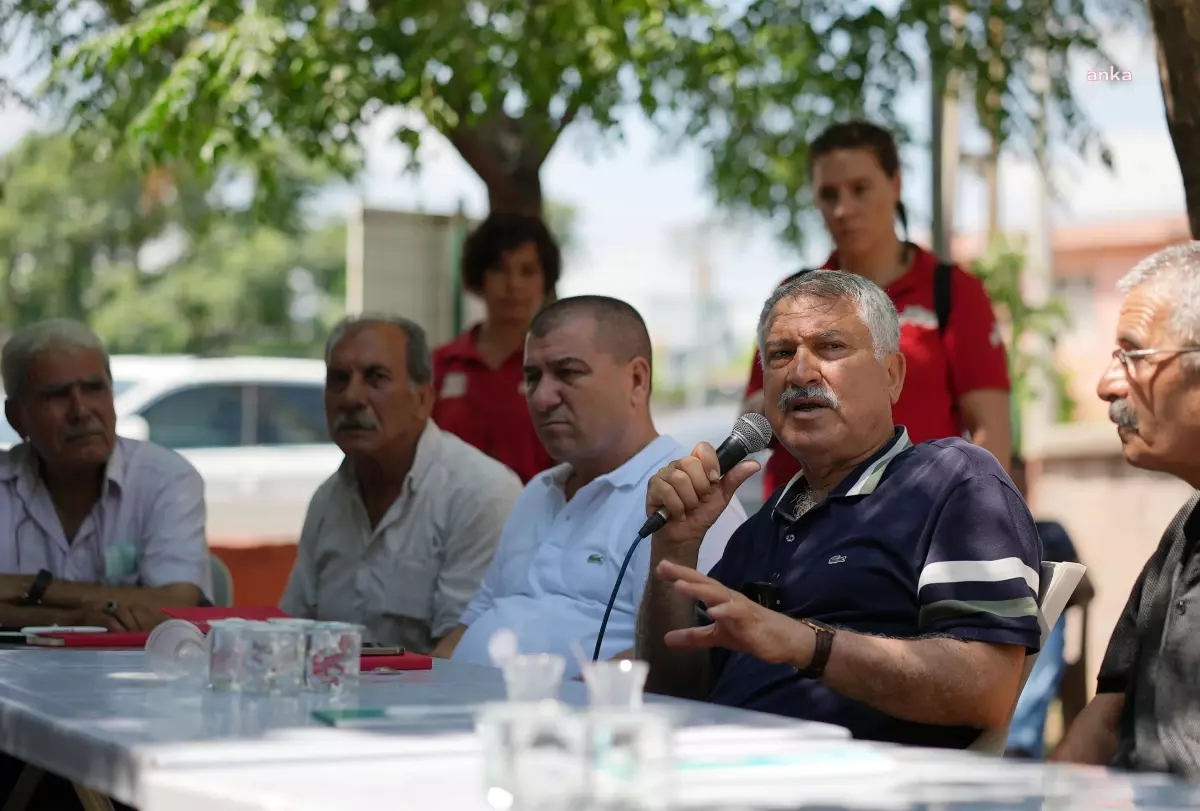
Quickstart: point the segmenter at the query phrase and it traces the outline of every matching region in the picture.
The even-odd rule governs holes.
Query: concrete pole
[[[932,236],[934,253],[946,260],[952,259],[951,250],[957,194],[958,174],[961,159],[959,139],[959,97],[960,77],[940,60],[931,60],[931,180],[932,202]],[[951,23],[960,31],[965,21],[965,9],[956,3],[951,5],[948,10]],[[961,46],[961,32],[957,37]]]
[[[1053,293],[1053,256],[1050,185],[1048,151],[1047,118],[1049,83],[1048,62],[1044,53],[1034,53],[1031,59],[1035,72],[1035,88],[1039,98],[1039,123],[1035,145],[1036,167],[1032,206],[1033,219],[1029,228],[1022,285],[1026,301],[1033,307],[1043,306],[1051,300]],[[1056,390],[1052,378],[1043,366],[1053,360],[1053,348],[1048,339],[1040,335],[1025,335],[1026,347],[1041,363],[1034,365],[1030,372],[1031,401],[1025,406],[1022,424],[1024,452],[1031,458],[1040,457],[1051,428],[1056,421],[1058,407]]]

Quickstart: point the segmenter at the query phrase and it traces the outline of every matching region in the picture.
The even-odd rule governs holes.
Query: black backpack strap
[[[934,273],[934,308],[937,319],[939,335],[943,335],[949,322],[951,307],[952,293],[951,286],[953,265],[941,261],[936,267]]]

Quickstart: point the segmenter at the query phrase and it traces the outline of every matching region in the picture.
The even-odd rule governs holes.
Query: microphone
[[[749,455],[764,450],[769,443],[773,435],[769,422],[762,414],[748,413],[739,417],[729,436],[716,450],[721,477]],[[669,512],[665,506],[659,508],[643,525],[638,534],[639,539],[644,539],[661,529],[669,519]]]

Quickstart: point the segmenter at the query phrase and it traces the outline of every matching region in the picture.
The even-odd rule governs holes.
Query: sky
[[[708,255],[715,297],[725,304],[734,330],[752,335],[760,304],[778,281],[800,267],[822,261],[829,245],[819,233],[803,255],[777,243],[765,229],[746,226],[701,242],[715,211],[704,181],[704,156],[690,149],[668,151],[649,123],[633,112],[623,118],[624,139],[599,145],[584,133],[567,131],[542,169],[545,197],[575,206],[578,248],[569,257],[559,294],[600,293],[621,296],[641,309],[657,339],[670,341],[690,331],[690,299],[698,257]],[[1087,73],[1110,67],[1079,60],[1071,67],[1075,96],[1113,148],[1116,172],[1057,152],[1053,159],[1055,179],[1064,195],[1052,214],[1055,225],[1139,218],[1184,211],[1184,196],[1178,166],[1167,129],[1151,36],[1111,35],[1103,42],[1130,82],[1088,82]],[[423,169],[417,177],[404,172],[405,152],[386,141],[394,118],[384,115],[367,132],[368,169],[357,186],[324,195],[319,205],[328,212],[349,214],[360,200],[368,206],[450,213],[462,203],[473,216],[486,213],[486,189],[445,140],[430,132],[422,154]],[[1001,227],[1016,230],[1028,228],[1037,190],[1033,167],[1011,154],[1001,160]],[[916,147],[903,154],[904,199],[918,240],[928,233],[929,167],[927,152]],[[985,189],[978,179],[962,174],[954,229],[959,233],[981,230],[986,218]],[[0,151],[41,123],[24,109],[0,104]],[[898,107],[919,140],[928,136],[927,88],[916,86]],[[980,145],[979,134],[965,127],[963,143]],[[0,59],[0,75],[10,74],[12,60]]]

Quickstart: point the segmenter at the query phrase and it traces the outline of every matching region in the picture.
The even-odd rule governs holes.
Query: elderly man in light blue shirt
[[[211,592],[203,484],[198,472],[177,453],[157,445],[117,437],[111,376],[106,348],[86,326],[66,319],[36,323],[15,333],[3,347],[2,366],[6,419],[25,441],[0,455],[0,625],[95,625],[117,630],[145,630],[165,620],[164,607],[198,605]]]
[[[651,345],[645,323],[634,308],[619,300],[595,295],[561,299],[542,310],[530,327],[525,354],[526,399],[539,437],[551,456],[562,464],[532,478],[514,505],[480,589],[455,628],[436,648],[433,655],[476,664],[490,664],[488,642],[503,627],[516,633],[521,653],[559,653],[567,658],[567,678],[579,675],[578,650],[590,657],[621,566],[645,518],[646,483],[656,471],[687,451],[671,437],[657,435],[650,413]],[[639,544],[622,582],[602,641],[601,658],[617,658],[632,653],[637,610],[650,569],[650,543]],[[728,538],[747,516],[735,501],[707,534],[700,552],[700,565],[706,569],[720,559]]]

